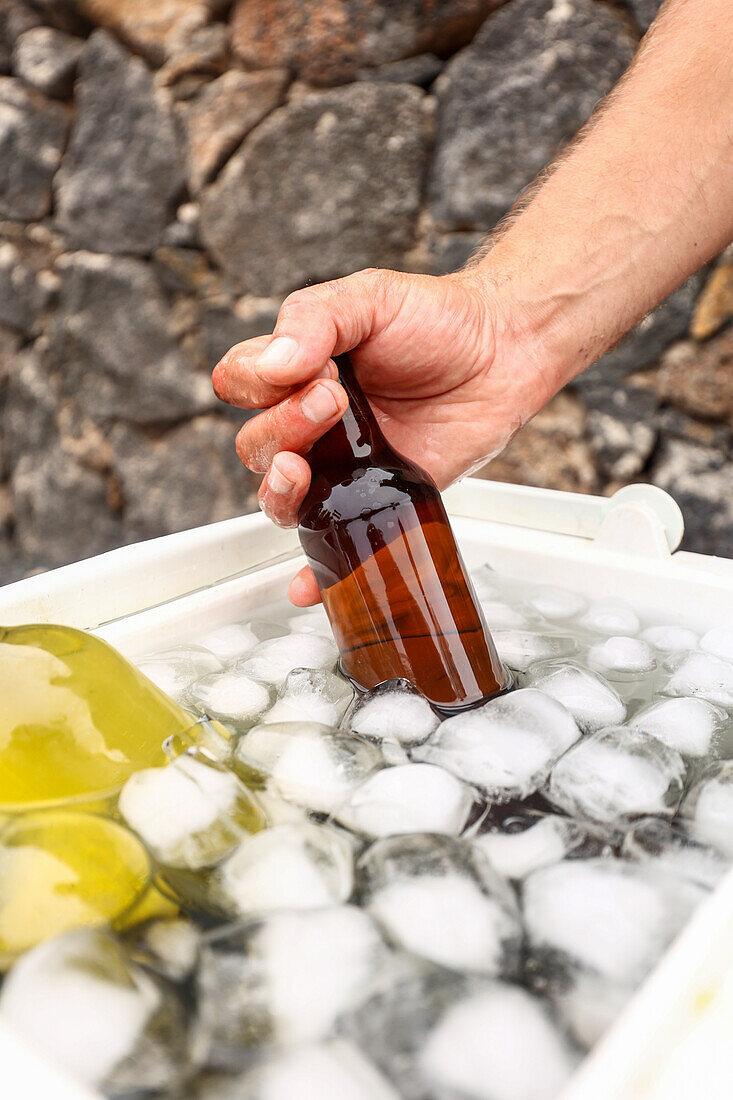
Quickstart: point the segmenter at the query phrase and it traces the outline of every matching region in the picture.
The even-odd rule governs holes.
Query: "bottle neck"
[[[366,462],[389,450],[388,446],[366,397],[358,382],[349,356],[345,354],[334,358],[339,371],[339,381],[345,389],[349,399],[349,405],[341,420],[314,444],[307,456],[312,467],[320,472],[331,470],[343,473],[353,467],[355,461]]]

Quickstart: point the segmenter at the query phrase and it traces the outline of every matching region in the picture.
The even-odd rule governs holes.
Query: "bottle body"
[[[300,513],[299,535],[308,560],[313,568],[341,655],[342,669],[359,688],[368,689],[388,679],[406,678],[439,710],[452,714],[508,689],[509,677],[500,662],[465,569],[438,490],[426,473],[391,449],[383,437],[345,357],[337,360],[351,403],[344,418],[311,450],[312,484]]]

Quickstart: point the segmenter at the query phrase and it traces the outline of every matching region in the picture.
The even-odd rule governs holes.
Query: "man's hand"
[[[218,397],[240,408],[266,409],[246,423],[237,436],[237,450],[245,466],[266,474],[259,493],[261,509],[281,526],[293,526],[311,480],[307,456],[310,446],[341,417],[348,403],[331,357],[347,350],[387,439],[400,452],[428,470],[441,488],[501,450],[515,433],[549,398],[561,383],[544,370],[526,334],[524,348],[499,309],[491,285],[477,273],[466,272],[441,278],[373,270],[296,292],[283,303],[273,335],[247,341],[232,348],[214,370],[213,383]],[[290,595],[299,604],[314,602],[319,597],[310,570],[305,580],[297,578]]]

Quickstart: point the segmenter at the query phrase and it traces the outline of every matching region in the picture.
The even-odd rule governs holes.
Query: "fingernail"
[[[304,395],[301,402],[301,406],[304,414],[310,421],[317,424],[325,422],[332,418],[338,411],[338,405],[335,397],[329,388],[320,384],[311,387]]]
[[[273,460],[267,478],[267,488],[276,494],[285,494],[289,492],[293,489],[293,482],[276,467],[276,460]]]
[[[271,373],[276,374],[288,367],[298,347],[297,341],[290,337],[277,337],[269,344],[267,348],[257,360],[255,366],[258,371],[264,368],[261,372],[265,378]]]

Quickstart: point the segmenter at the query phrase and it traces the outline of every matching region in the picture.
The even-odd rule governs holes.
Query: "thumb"
[[[390,322],[399,309],[398,273],[375,269],[367,269],[341,279],[304,288],[289,295],[281,307],[271,342],[253,365],[260,379],[275,385],[295,385],[313,377],[325,368],[330,357],[355,348],[377,330]]]

